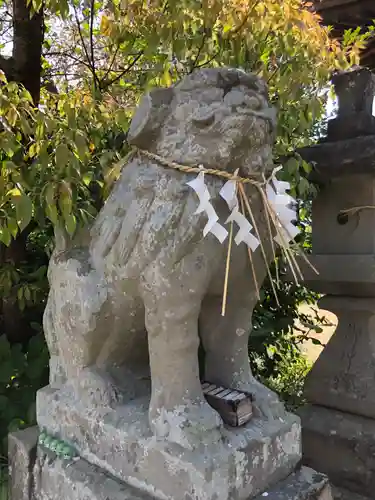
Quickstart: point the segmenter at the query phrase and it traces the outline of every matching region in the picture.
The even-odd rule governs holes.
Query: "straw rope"
[[[202,173],[222,178],[226,180],[233,180],[237,182],[237,188],[241,207],[241,211],[244,215],[246,211],[253,226],[257,237],[259,241],[262,255],[270,282],[271,287],[277,303],[279,305],[277,293],[272,277],[271,272],[266,253],[255,218],[252,211],[248,197],[245,192],[244,185],[253,185],[259,192],[264,208],[267,225],[267,230],[270,238],[272,255],[275,261],[276,257],[275,246],[273,242],[272,226],[279,240],[282,254],[283,254],[291,270],[296,285],[299,284],[298,277],[303,281],[303,276],[292,250],[293,247],[285,240],[284,231],[288,232],[270,204],[264,189],[270,180],[265,178],[261,181],[246,177],[242,177],[237,174],[238,170],[233,174],[222,170],[207,168],[200,166],[188,166],[177,163],[145,150],[135,148],[128,154],[127,159],[129,159],[137,154],[144,156],[156,162],[162,166],[186,173]],[[232,245],[233,229],[233,222],[231,223],[230,232],[225,271],[222,310],[222,315],[225,315],[227,295],[228,280]],[[259,290],[259,285],[256,278],[254,265],[250,249],[248,248],[249,259],[256,290],[257,299],[260,297]],[[318,274],[318,272],[311,264],[300,248],[298,246],[298,251],[308,265]],[[277,270],[277,285],[279,279]]]

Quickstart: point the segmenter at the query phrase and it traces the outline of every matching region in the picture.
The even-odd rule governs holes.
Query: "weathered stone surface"
[[[321,254],[313,254],[309,256],[309,261],[318,272],[318,274],[301,258],[297,260],[303,274],[305,283],[311,288],[317,292],[331,295],[371,298],[375,297],[375,257],[373,254],[363,255]]]
[[[336,141],[320,143],[313,146],[299,149],[298,152],[306,161],[314,164],[314,168],[310,176],[311,180],[325,184],[329,182],[334,178],[339,178],[362,174],[366,175],[375,173],[375,142],[373,136],[358,137],[360,138],[347,139],[340,142]]]
[[[38,460],[35,468],[36,486],[32,497],[26,500],[153,500],[153,497],[139,491],[112,478],[101,469],[88,463],[82,459],[69,466],[60,460],[53,460],[53,457],[46,455],[39,454]]]
[[[289,414],[283,419],[276,420],[256,419],[243,428],[222,429],[220,441],[210,443],[206,441],[192,451],[168,443],[153,436],[147,420],[148,399],[132,401],[121,407],[99,413],[85,407],[77,402],[72,403],[70,395],[46,389],[38,393],[39,423],[44,428],[73,444],[84,458],[110,472],[113,476],[161,499],[184,500],[190,496],[202,500],[225,500],[253,498],[256,494],[288,476],[294,469],[301,457],[299,418]]]
[[[332,500],[332,492],[326,476],[306,467],[303,467],[296,472],[292,474],[284,481],[280,483],[274,488],[261,494],[256,500]]]
[[[34,485],[33,469],[35,464],[36,456],[36,448],[39,430],[36,426],[25,430],[9,434],[8,442],[9,458],[9,491],[11,500],[30,500]]]
[[[31,456],[28,453],[24,454],[24,450],[34,449],[31,460],[20,460],[15,471],[17,477],[29,477],[27,489],[22,488],[23,496],[12,496],[11,500],[124,500],[154,500],[156,497],[118,480],[99,467],[90,463],[82,458],[73,462],[58,459],[54,453],[40,448],[36,450],[35,446],[38,430],[35,428],[19,432],[12,436],[13,452],[21,449],[21,456]],[[324,475],[318,474],[305,466],[289,475],[286,479],[275,486],[271,485],[254,500],[266,498],[270,500],[332,500],[327,479]],[[162,496],[163,500],[176,500],[180,498],[184,500],[202,500],[201,491],[197,490],[191,492],[183,490],[184,486],[181,482],[179,495],[175,496]],[[228,499],[227,495],[223,489],[219,487],[213,496],[216,500]],[[239,498],[235,490],[228,498],[234,500]],[[354,497],[350,500],[368,500]],[[336,500],[349,500],[341,497]],[[173,482],[173,474],[169,480]]]
[[[333,312],[338,317],[338,326],[334,334],[309,373],[305,385],[305,393],[309,402],[331,408],[367,417],[375,418],[375,321],[375,299],[366,299],[343,297],[332,297],[326,296],[319,303],[320,307]]]
[[[299,150],[299,152],[305,160],[316,164],[311,176],[313,180],[325,183],[333,178],[342,178],[346,176],[374,173],[375,159],[374,135],[375,131],[375,119],[372,115],[373,100],[375,92],[375,77],[371,72],[365,69],[336,74],[333,78],[333,82],[338,100],[338,110],[337,117],[328,122],[327,138],[325,138],[317,145]]]
[[[347,117],[338,117],[328,121],[327,136],[329,141],[336,141],[345,139],[349,139],[361,136],[375,136],[375,117],[366,113],[360,113]]]
[[[318,471],[327,474],[331,482],[354,493],[374,499],[375,483],[375,462],[374,458],[375,444],[375,420],[346,413],[314,405],[309,405],[299,411],[302,421],[302,441],[304,456],[304,463]]]
[[[196,214],[197,196],[185,183],[196,176],[168,169],[140,154],[125,166],[113,191],[92,227],[69,241],[61,233],[57,233],[57,245],[49,266],[50,292],[44,318],[44,328],[51,355],[51,386],[60,387],[63,381],[73,390],[72,401],[79,400],[89,407],[108,409],[139,395],[147,393],[151,368],[152,394],[149,411],[150,425],[155,435],[190,449],[200,446],[201,441],[217,441],[221,439],[222,420],[206,402],[200,384],[197,352],[199,343],[198,328],[206,353],[205,377],[209,380],[227,387],[243,389],[254,394],[256,412],[272,420],[286,414],[277,396],[253,379],[248,360],[248,333],[253,309],[256,303],[256,288],[249,265],[246,245],[233,246],[227,314],[224,318],[220,315],[225,265],[226,245],[221,245],[211,233],[204,237],[202,230],[207,220],[204,214]],[[268,102],[265,84],[255,76],[228,69],[205,69],[189,75],[173,88],[158,89],[145,96],[134,116],[128,136],[131,143],[173,161],[231,171],[239,168],[242,175],[259,175],[272,169],[272,149],[275,114]],[[256,188],[248,186],[267,257],[272,258],[270,236],[260,194]],[[212,202],[221,220],[225,221],[230,212],[218,194],[224,180],[208,175],[206,182],[212,196]],[[258,283],[262,282],[267,271],[260,248],[253,257]]]
[[[361,495],[356,494],[350,491],[343,488],[339,488],[333,485],[332,487],[331,485],[333,497],[334,500],[372,500],[372,497],[365,497]]]
[[[222,295],[228,243],[221,245],[212,234],[202,236],[207,216],[196,212],[198,201],[195,193],[185,184],[196,176],[164,167],[144,152],[138,152],[124,168],[119,180],[93,225],[75,236],[72,241],[59,231],[56,235],[56,247],[49,266],[50,292],[44,318],[44,328],[51,356],[50,386],[38,393],[37,416],[39,427],[75,445],[81,457],[121,481],[161,500],[247,500],[289,476],[301,459],[299,419],[287,413],[276,395],[253,378],[248,359],[248,335],[257,295],[245,245],[233,245],[226,316],[221,316]],[[144,97],[133,119],[128,136],[132,144],[171,161],[239,173],[261,179],[271,171],[275,118],[264,83],[256,77],[239,71],[220,68],[194,72],[172,88],[155,90]],[[254,398],[254,418],[246,427],[227,430],[218,414],[205,401],[199,376],[198,349],[200,339],[205,349],[205,378],[213,383],[250,392]],[[94,474],[92,487],[84,481],[53,472],[42,464],[40,490],[46,500],[59,489],[72,491],[76,480],[81,498],[104,499]],[[271,241],[261,195],[255,186],[246,186],[267,260],[273,257]],[[220,221],[224,223],[230,213],[219,194],[224,179],[206,175],[206,184]],[[260,247],[252,256],[258,286],[266,276],[266,265]]]
[[[153,500],[152,496],[141,494],[133,488],[120,483],[109,477],[98,468],[89,464],[85,460],[81,460],[68,468],[58,461],[49,466],[45,464],[41,467],[40,472],[42,479],[40,487],[35,500],[59,500],[63,499],[71,500]],[[302,500],[332,500],[331,492],[325,476],[316,473],[310,469],[304,467],[298,472],[293,474],[276,488],[260,495],[256,500]],[[191,495],[187,493],[183,500],[200,500],[199,494]],[[217,500],[221,500],[220,492],[217,492]],[[233,500],[237,497],[230,497]]]
[[[332,78],[339,105],[337,118],[328,121],[328,125],[327,136],[329,141],[336,140],[340,140],[367,135],[374,135],[375,131],[375,119],[372,115],[373,98],[375,93],[375,78],[373,74],[366,69],[344,73],[339,73]]]
[[[306,284],[325,295],[320,305],[338,316],[338,327],[308,376],[305,387],[305,393],[311,405],[302,410],[304,463],[328,474],[332,484],[345,489],[334,493],[337,499],[355,500],[356,494],[374,498],[375,482],[374,441],[375,421],[375,393],[374,386],[375,364],[374,338],[375,286],[375,242],[373,229],[375,222],[375,135],[347,139],[357,134],[373,134],[372,106],[375,88],[375,78],[370,72],[361,70],[335,76],[335,85],[339,100],[338,118],[330,123],[327,140],[301,152],[304,159],[316,163],[313,177],[321,182],[319,193],[313,202],[312,219],[312,264],[318,269],[318,276],[305,267]]]
[[[365,67],[354,71],[340,72],[333,76],[332,80],[338,100],[338,117],[348,119],[355,115],[365,114],[368,116],[372,116],[373,99],[375,94],[375,75]],[[350,128],[352,124],[348,123],[346,127]]]
[[[339,216],[342,211],[362,206],[375,206],[375,180],[372,176],[358,175],[355,180],[347,177],[332,180],[330,184],[321,190],[314,200],[312,213],[313,217],[313,226],[312,243],[315,254],[336,255],[353,255],[373,254],[375,250],[375,237],[369,229],[375,222],[375,210],[365,209],[356,214],[349,215],[347,219],[342,220]]]

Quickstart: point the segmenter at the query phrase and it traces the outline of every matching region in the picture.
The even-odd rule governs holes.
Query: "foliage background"
[[[330,40],[328,29],[321,26],[309,3],[298,0],[225,0],[181,0],[177,2],[162,0],[112,0],[105,3],[93,0],[0,0],[0,37],[3,54],[0,58],[0,237],[0,451],[5,464],[7,432],[35,423],[35,391],[48,382],[48,354],[42,335],[42,315],[48,292],[46,273],[56,225],[64,229],[67,236],[73,235],[79,225],[89,223],[100,208],[121,168],[121,160],[127,152],[126,134],[134,108],[141,94],[156,85],[169,85],[194,69],[205,66],[229,65],[255,72],[268,82],[271,100],[278,110],[279,120],[275,159],[292,154],[283,171],[283,178],[292,183],[292,194],[300,200],[299,221],[302,231],[299,242],[308,253],[311,246],[309,208],[315,189],[306,179],[311,167],[292,152],[314,141],[323,120],[331,73],[358,64],[358,52],[373,31],[361,34],[358,30],[347,32],[341,44]],[[255,372],[286,396],[291,386],[290,365],[303,375],[308,368],[300,358],[298,345],[307,333],[291,330],[298,317],[310,331],[319,331],[319,318],[300,317],[299,303],[315,301],[315,296],[303,287],[287,283],[280,285],[281,307],[275,304],[269,284],[264,283],[262,300],[256,311],[249,349],[251,363]],[[300,385],[292,396],[301,391]]]

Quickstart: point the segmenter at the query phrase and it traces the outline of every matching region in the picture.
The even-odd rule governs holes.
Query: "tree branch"
[[[192,73],[194,70],[199,59],[201,53],[206,42],[207,37],[207,33],[206,28],[204,28],[204,32],[202,38],[202,40],[197,52],[196,56],[192,65],[189,73]]]
[[[90,64],[69,53],[61,52],[51,52],[44,54],[44,57],[50,56],[53,57],[55,56],[56,57],[62,56],[63,57],[69,58],[78,63],[83,65],[89,69],[92,70],[92,68]]]
[[[108,69],[105,74],[102,80],[102,82],[106,82],[105,81],[112,69],[118,52],[120,47],[119,44],[118,44],[115,50],[111,61],[109,65]]]
[[[94,77],[94,86],[95,90],[97,88],[96,73],[95,67],[94,48],[93,25],[94,25],[94,14],[95,0],[91,0],[90,22],[90,37],[91,57],[91,61],[92,69]]]
[[[87,66],[90,70],[93,76],[94,80],[94,84],[95,88],[98,82],[97,75],[96,77],[95,67],[93,67],[93,61],[91,61],[86,44],[84,40],[83,34],[81,29],[80,20],[79,20],[76,7],[74,6],[75,17],[81,43],[83,47],[84,52],[88,62]]]
[[[144,51],[141,51],[135,58],[119,75],[115,77],[111,80],[107,82],[102,82],[106,84],[103,86],[102,84],[101,90],[105,90],[106,89],[111,85],[115,83],[121,79],[128,71],[130,71],[141,58],[144,54]]]

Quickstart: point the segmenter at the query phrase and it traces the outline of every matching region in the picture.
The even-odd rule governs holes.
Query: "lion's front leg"
[[[189,279],[183,271],[164,276],[162,272],[155,268],[147,273],[143,286],[143,295],[146,312],[146,326],[149,338],[149,349],[152,386],[152,394],[149,413],[151,426],[154,433],[186,448],[193,449],[203,442],[222,439],[219,430],[222,424],[221,418],[206,402],[203,394],[199,377],[198,356],[199,337],[198,332],[198,318],[202,300],[203,284],[200,279]]]
[[[58,338],[54,325],[54,318],[55,314],[54,307],[55,302],[51,296],[52,292],[50,292],[43,317],[43,326],[45,337],[49,352],[50,358],[49,362],[50,370],[49,379],[51,387],[58,388],[62,386],[66,381],[66,374],[62,364],[61,356],[59,351]]]
[[[222,297],[218,296],[207,296],[203,303],[200,318],[200,332],[205,351],[205,376],[206,380],[226,387],[250,392],[254,396],[255,414],[267,419],[279,418],[285,414],[284,406],[273,392],[255,379],[251,371],[248,354],[248,341],[251,324],[252,314],[256,299],[248,294],[238,294],[238,298],[228,301],[225,317],[220,314],[221,309]]]
[[[44,318],[44,325],[46,337],[51,357],[51,385],[59,387],[65,382],[65,386],[73,390],[77,398],[87,406],[114,406],[121,398],[116,386],[107,371],[97,367],[97,359],[104,343],[108,332],[113,324],[107,322],[102,312],[108,300],[108,288],[105,281],[101,275],[93,269],[83,267],[81,261],[74,258],[59,258],[51,261],[49,270],[50,292]]]

